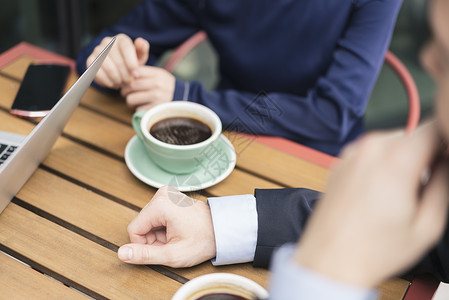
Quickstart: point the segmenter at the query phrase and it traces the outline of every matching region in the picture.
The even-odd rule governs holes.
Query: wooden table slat
[[[397,278],[389,280],[385,283],[382,284],[379,289],[380,291],[380,300],[396,300],[400,299],[402,300],[408,289],[411,283],[406,280],[398,278]]]
[[[112,244],[119,246],[129,242],[126,229],[128,224],[138,213],[138,212],[105,198],[82,187],[72,183],[39,168],[32,176],[27,183],[19,192],[16,197],[25,202],[43,211],[92,234],[106,240]],[[39,195],[34,191],[39,190]]]
[[[32,261],[27,263],[45,272],[50,272],[50,276],[69,284],[78,283],[77,289],[92,295],[91,291],[98,294],[93,296],[97,297],[101,295],[108,298],[125,299],[145,298],[149,295],[154,295],[156,299],[169,299],[181,284],[144,266],[133,266],[125,264],[118,260],[116,253],[32,213],[14,204],[10,203],[0,216],[0,241],[1,245]]]
[[[52,298],[53,299],[89,299],[86,296],[39,272],[17,261],[3,253],[0,253],[0,273],[1,299],[25,299],[44,300]]]

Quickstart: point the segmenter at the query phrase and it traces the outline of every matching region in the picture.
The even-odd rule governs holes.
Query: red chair
[[[401,80],[405,88],[408,97],[409,105],[409,111],[408,120],[406,126],[406,131],[409,132],[413,131],[417,126],[419,122],[420,116],[420,100],[418,90],[415,82],[408,70],[398,58],[391,52],[387,51],[385,58],[385,62],[395,71]]]

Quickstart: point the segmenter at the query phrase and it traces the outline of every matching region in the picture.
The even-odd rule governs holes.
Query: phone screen
[[[43,117],[51,110],[61,97],[70,71],[70,67],[66,65],[48,64],[40,64],[36,65],[30,65],[28,68],[12,106],[10,112],[15,115],[29,117]]]

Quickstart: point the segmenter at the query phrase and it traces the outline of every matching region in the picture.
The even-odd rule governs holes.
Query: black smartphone
[[[21,84],[19,90],[11,107],[10,112],[15,115],[23,117],[43,117],[51,110],[61,97],[70,72],[70,68],[68,65],[52,64],[31,64],[28,68]]]

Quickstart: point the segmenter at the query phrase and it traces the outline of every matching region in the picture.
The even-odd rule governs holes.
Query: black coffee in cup
[[[240,296],[227,293],[211,293],[213,294],[208,294],[196,299],[197,300],[246,300],[249,299],[241,296]]]
[[[187,117],[170,117],[157,122],[150,128],[149,132],[152,136],[161,141],[169,144],[178,145],[189,145],[199,143],[207,139],[212,135],[212,131],[209,126],[200,121],[199,120]]]

